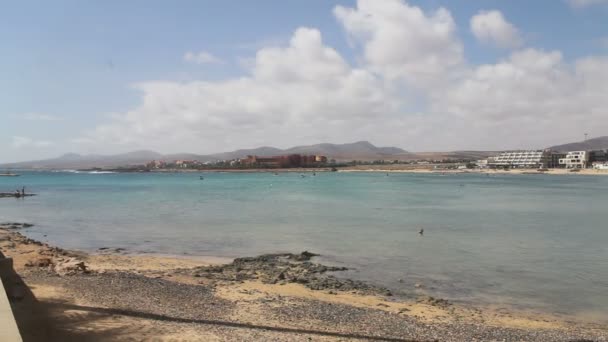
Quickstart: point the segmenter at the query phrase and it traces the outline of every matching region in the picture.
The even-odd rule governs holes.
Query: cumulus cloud
[[[399,0],[358,0],[356,8],[337,6],[334,10],[335,15],[353,41],[362,46],[364,59],[370,69],[381,74],[388,79],[402,78],[415,85],[424,83],[445,77],[445,73],[463,62],[463,47],[456,35],[456,25],[449,11],[444,8],[440,8],[430,13],[426,13],[420,8]]]
[[[572,64],[567,64],[559,51],[526,50],[514,52],[509,58],[494,64],[482,65],[473,69],[469,75],[453,85],[452,88],[435,101],[436,109],[458,116],[462,121],[474,123],[478,128],[493,132],[494,139],[515,140],[528,145],[546,147],[551,136],[555,136],[562,140],[581,138],[583,132],[590,130],[599,135],[608,131],[608,117],[604,108],[608,102],[604,96],[608,91],[608,85],[601,80],[608,77],[608,57],[590,57],[581,59]]]
[[[586,7],[594,5],[608,4],[608,0],[567,0],[568,3],[573,7],[579,8]]]
[[[608,56],[590,56],[573,61],[564,60],[562,53],[531,48],[513,51],[507,58],[483,65],[469,65],[464,58],[463,47],[450,12],[443,8],[428,12],[399,0],[374,1],[359,0],[355,7],[336,6],[333,13],[360,52],[357,64],[351,64],[336,50],[325,43],[320,30],[302,27],[296,30],[288,42],[275,47],[262,47],[250,58],[244,76],[221,80],[185,82],[161,81],[139,83],[135,86],[142,94],[141,102],[131,110],[121,114],[77,139],[79,143],[123,150],[131,148],[151,148],[169,152],[187,151],[212,152],[268,144],[286,146],[326,141],[339,142],[368,139],[380,144],[391,144],[415,150],[539,148],[581,137],[581,131],[600,136],[608,133],[608,97]],[[492,42],[515,42],[513,32],[504,39],[495,26],[482,26]]]
[[[318,30],[309,28],[299,28],[293,35],[287,47],[265,48],[258,51],[248,76],[216,82],[201,81],[185,83],[167,82],[144,82],[136,86],[143,94],[143,101],[139,106],[112,123],[98,127],[88,138],[115,144],[136,144],[143,141],[153,143],[161,138],[165,149],[170,146],[183,146],[188,143],[196,145],[203,140],[209,150],[221,150],[227,146],[234,146],[232,139],[255,142],[267,140],[270,133],[279,141],[284,133],[284,140],[324,135],[335,127],[342,129],[333,133],[337,136],[366,122],[395,112],[399,102],[397,97],[392,96],[382,81],[370,71],[351,67],[337,51],[325,45]]]
[[[490,11],[481,11],[470,19],[470,28],[475,37],[481,42],[493,44],[498,47],[505,48],[516,48],[522,45],[523,41],[517,28],[505,19],[502,13],[496,10]]]
[[[52,145],[52,143],[48,141],[40,140],[35,140],[27,137],[19,136],[13,136],[12,139],[12,146],[16,148],[26,148],[31,147],[38,148],[47,147],[51,145]]]
[[[208,52],[203,51],[201,52],[196,53],[192,52],[189,52],[185,53],[184,57],[183,57],[185,61],[197,64],[223,64],[224,62],[219,58]]]

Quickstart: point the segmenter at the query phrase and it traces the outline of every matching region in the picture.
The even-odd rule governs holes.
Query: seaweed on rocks
[[[301,284],[311,289],[316,290],[355,291],[359,293],[390,296],[393,294],[388,289],[355,280],[338,278],[328,273],[349,270],[345,267],[327,266],[310,261],[316,254],[305,251],[299,254],[288,253],[266,254],[255,257],[236,258],[231,264],[199,267],[189,270],[193,276],[208,279],[214,282],[236,282],[250,280],[258,280],[267,284],[279,284],[296,283]]]

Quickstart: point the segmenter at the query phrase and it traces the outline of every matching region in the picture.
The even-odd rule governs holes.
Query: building
[[[589,154],[585,151],[571,151],[566,154],[565,158],[560,159],[559,163],[563,165],[568,169],[583,169],[587,167],[589,159]]]
[[[249,155],[246,159],[240,159],[241,164],[248,166],[275,168],[305,167],[312,167],[321,165],[327,163],[327,157],[318,155],[310,155],[290,154],[292,155],[287,155],[267,157],[262,157]]]
[[[592,168],[598,170],[608,170],[608,162],[594,162]]]
[[[566,158],[567,153],[556,152],[552,152],[550,155],[550,159],[548,164],[548,168],[563,168],[566,166],[562,164],[560,164],[560,160]]]
[[[154,160],[146,164],[146,167],[150,169],[161,169],[166,167],[166,162],[162,161]]]
[[[480,159],[482,160],[478,160],[474,163],[476,167],[483,169],[488,168],[489,162],[489,160],[487,159]]]
[[[202,165],[199,161],[193,160],[176,160],[174,163],[177,168],[196,168]]]
[[[588,164],[600,163],[604,163],[608,162],[608,150],[594,150],[588,152],[589,156]]]
[[[513,151],[503,152],[492,158],[488,158],[488,166],[495,168],[545,168],[549,165],[550,157],[550,152],[541,150],[524,150],[520,151]]]

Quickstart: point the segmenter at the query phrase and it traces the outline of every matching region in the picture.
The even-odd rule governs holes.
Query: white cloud
[[[608,85],[604,81],[608,75],[608,57],[590,57],[578,60],[573,64],[568,64],[564,61],[560,52],[554,51],[549,52],[532,49],[514,52],[509,58],[496,64],[482,65],[473,69],[469,75],[458,82],[445,94],[435,100],[436,110],[449,113],[459,117],[461,121],[469,122],[478,128],[492,132],[492,139],[508,141],[513,145],[545,147],[553,136],[560,141],[580,138],[583,132],[590,130],[599,136],[608,131],[608,114],[604,111],[608,102],[604,94],[608,93]]]
[[[31,147],[38,148],[47,147],[51,145],[52,145],[52,143],[48,141],[40,140],[34,140],[30,138],[21,136],[13,136],[12,139],[12,146],[16,148],[26,148]]]
[[[185,53],[184,58],[185,61],[190,62],[197,64],[223,64],[224,62],[219,58],[215,56],[208,52],[203,51],[201,52],[196,53],[192,52],[189,52]]]
[[[146,82],[136,85],[143,93],[143,101],[139,106],[112,123],[98,127],[88,138],[95,142],[138,145],[152,144],[156,141],[162,142],[162,149],[182,149],[189,144],[198,149],[200,142],[205,142],[205,150],[224,150],[227,146],[235,146],[234,139],[253,143],[265,141],[272,135],[275,141],[291,142],[315,136],[327,137],[334,130],[334,137],[349,135],[351,130],[359,130],[361,125],[382,116],[386,118],[395,112],[400,100],[392,96],[382,80],[369,71],[351,67],[337,51],[325,45],[318,30],[300,27],[293,35],[288,46],[279,48],[265,48],[258,51],[248,76],[216,82],[199,81],[186,83],[166,82]]]
[[[412,150],[488,149],[542,147],[580,138],[582,132],[604,136],[608,130],[608,96],[608,56],[591,56],[571,62],[565,61],[560,51],[545,51],[531,48],[512,52],[509,57],[494,63],[475,66],[466,63],[455,25],[449,12],[444,8],[427,13],[400,0],[372,1],[359,0],[356,8],[336,7],[334,13],[350,37],[362,49],[358,65],[352,65],[336,50],[324,43],[321,32],[312,28],[298,28],[288,42],[280,46],[260,48],[247,64],[244,76],[217,81],[174,82],[170,81],[144,82],[135,85],[142,93],[142,100],[136,107],[111,119],[77,140],[82,144],[123,151],[132,148],[151,148],[166,152],[213,152],[260,145],[286,146],[326,141],[341,142],[368,139],[379,144],[397,145]],[[493,42],[505,41],[491,28]]]
[[[456,35],[456,26],[450,12],[443,7],[431,13],[425,13],[419,7],[411,6],[407,2],[398,0],[358,0],[356,8],[337,6],[334,10],[334,14],[343,26],[351,39],[363,46],[364,59],[370,69],[381,74],[390,79],[402,78],[415,85],[434,81],[438,78],[445,78],[445,73],[463,62],[463,47]]]
[[[496,10],[490,11],[481,11],[470,19],[470,28],[472,32],[479,41],[486,43],[490,43],[501,48],[515,48],[519,47],[524,43],[517,28],[505,19],[502,13]]]
[[[578,8],[589,7],[587,6],[597,5],[608,4],[608,0],[566,0],[572,7]]]

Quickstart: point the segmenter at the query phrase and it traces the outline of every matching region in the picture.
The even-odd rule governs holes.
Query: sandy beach
[[[453,169],[449,170],[435,169],[425,166],[414,167],[403,165],[359,165],[357,166],[351,166],[339,169],[339,172],[358,172],[413,173],[451,174],[485,174],[492,175],[515,174],[558,175],[593,175],[604,176],[608,175],[608,170],[590,169],[582,169],[576,172],[573,172],[567,169],[548,169],[545,171],[539,171],[535,169],[513,169],[509,170],[487,169],[467,169],[461,170]]]
[[[383,164],[385,165],[360,165],[341,167],[337,168],[337,172],[367,172],[390,173],[409,173],[442,174],[486,174],[491,175],[514,174],[560,175],[589,175],[604,176],[608,175],[608,170],[590,169],[584,169],[574,172],[567,169],[560,169],[556,168],[543,171],[539,171],[535,169],[513,169],[509,170],[489,169],[466,169],[462,170],[456,169],[435,169],[431,166],[425,165]],[[325,172],[332,172],[331,168],[322,168],[298,168],[266,169],[262,168],[258,169],[203,169],[199,170],[191,169],[177,169],[155,170],[151,172],[160,173],[302,173]]]
[[[131,255],[120,249],[105,248],[94,254],[65,250],[30,239],[19,233],[23,224],[3,224],[0,228],[0,251],[14,261],[15,275],[5,283],[24,341],[253,341],[340,341],[349,340],[412,341],[568,341],[581,340],[608,341],[608,332],[605,327],[554,315],[517,311],[504,307],[477,307],[453,304],[445,300],[426,296],[413,296],[409,298],[394,298],[389,290],[369,284],[331,276],[338,269],[314,263],[314,253],[279,254],[234,260],[146,255]]]

